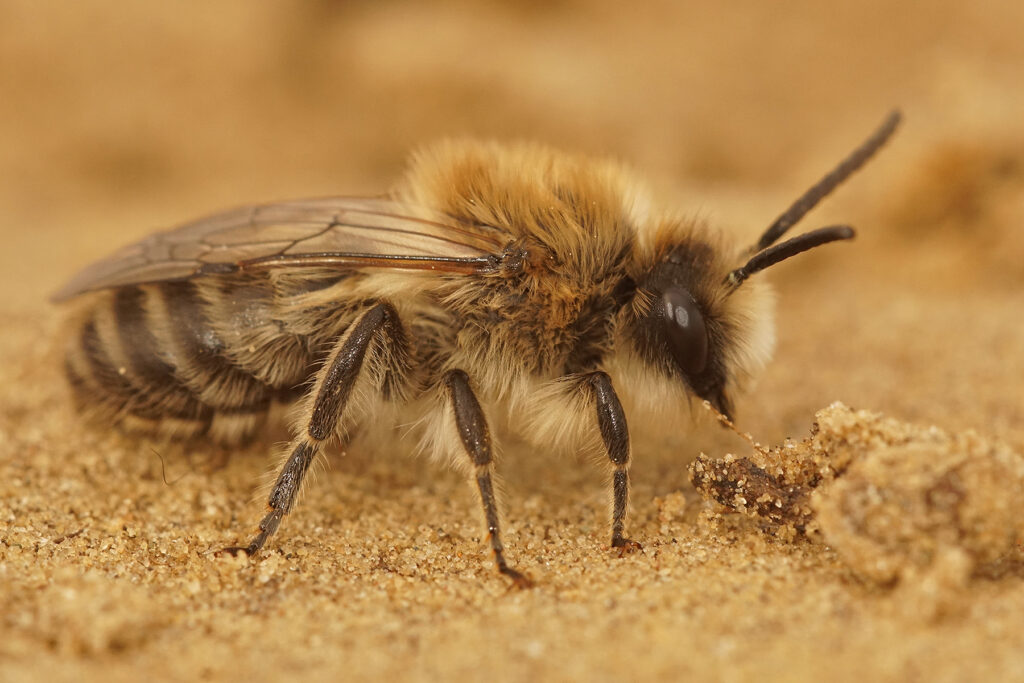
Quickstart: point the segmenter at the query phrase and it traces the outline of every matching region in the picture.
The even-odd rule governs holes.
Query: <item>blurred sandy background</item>
[[[258,200],[384,191],[395,180],[411,147],[447,135],[540,139],[565,148],[621,158],[644,172],[665,202],[751,237],[898,106],[906,121],[892,144],[801,227],[851,221],[860,237],[781,266],[772,275],[780,292],[779,352],[754,393],[739,402],[740,425],[765,444],[807,434],[814,411],[837,399],[911,422],[980,431],[1024,450],[1024,7],[1016,2],[648,2],[387,2],[47,3],[0,0],[0,639],[0,679],[103,679],[382,678],[817,680],[1024,680],[1024,568],[1013,562],[978,576],[950,610],[930,609],[927,586],[881,588],[853,576],[826,546],[772,539],[741,519],[709,515],[687,481],[686,464],[699,452],[741,452],[743,444],[716,427],[679,425],[673,435],[637,434],[631,535],[645,544],[644,554],[619,560],[606,552],[605,485],[587,463],[550,462],[540,453],[511,454],[506,463],[509,556],[540,582],[534,591],[508,593],[482,546],[473,496],[457,476],[400,455],[352,452],[323,475],[260,561],[217,559],[205,554],[248,533],[260,506],[246,502],[269,461],[264,443],[208,473],[201,454],[166,448],[168,487],[148,442],[83,428],[69,408],[59,367],[59,312],[45,298],[78,268],[133,238],[216,209]]]

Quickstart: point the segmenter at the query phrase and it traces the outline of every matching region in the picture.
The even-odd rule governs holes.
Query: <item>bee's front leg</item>
[[[631,458],[631,450],[627,423],[622,406],[613,388],[610,377],[606,373],[598,371],[585,376],[585,380],[590,389],[590,397],[595,403],[598,426],[606,452],[613,467],[612,547],[619,550],[620,555],[640,550],[642,546],[637,542],[624,537],[624,526],[628,503],[629,491],[629,479],[628,470]]]

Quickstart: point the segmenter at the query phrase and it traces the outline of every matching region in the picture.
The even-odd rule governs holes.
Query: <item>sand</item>
[[[1020,459],[1024,446],[1024,97],[1023,8],[1010,2],[899,4],[861,2],[773,4],[593,3],[220,3],[184,9],[87,0],[59,7],[12,1],[0,8],[0,457],[0,680],[476,679],[513,680],[1024,680],[1024,563],[1020,555]],[[805,221],[804,228],[850,221],[859,238],[799,258],[770,274],[779,294],[779,345],[774,362],[738,405],[738,427],[764,446],[785,486],[804,485],[796,453],[833,456],[838,449],[824,435],[881,430],[881,441],[857,444],[827,482],[801,491],[800,523],[745,514],[700,495],[690,483],[690,463],[768,457],[704,415],[634,432],[634,487],[629,533],[645,550],[622,558],[608,548],[606,485],[598,467],[512,445],[503,461],[509,558],[537,581],[531,590],[511,590],[490,566],[472,493],[460,476],[395,449],[336,452],[266,553],[254,560],[217,556],[215,550],[243,539],[261,510],[254,493],[281,433],[234,453],[174,445],[87,426],[72,410],[60,369],[61,313],[46,297],[78,268],[132,239],[203,213],[254,200],[381,191],[395,179],[410,147],[448,134],[537,139],[575,150],[617,156],[645,172],[664,202],[750,238],[896,106],[906,114],[903,129],[880,157]]]
[[[936,427],[918,427],[836,403],[817,413],[809,437],[799,442],[789,441],[768,450],[755,444],[751,456],[714,458],[701,454],[691,467],[691,481],[704,498],[763,522],[768,532],[795,540],[802,536],[830,546],[844,563],[863,578],[884,585],[919,582],[919,575],[947,571],[960,587],[991,563],[1015,561],[1024,529],[1024,455],[971,431],[951,435]]]

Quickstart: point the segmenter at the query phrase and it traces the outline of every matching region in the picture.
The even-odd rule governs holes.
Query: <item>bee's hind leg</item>
[[[631,451],[628,429],[624,411],[612,385],[610,377],[606,373],[598,371],[585,376],[590,395],[595,404],[599,429],[606,452],[613,467],[612,539],[611,546],[619,550],[620,555],[641,550],[642,546],[637,542],[624,537],[624,527],[629,495],[629,479],[628,470],[631,458]]]
[[[247,546],[225,548],[222,552],[233,554],[243,552],[251,556],[258,552],[278,528],[284,516],[292,509],[308,469],[325,441],[335,435],[356,381],[364,367],[367,355],[382,350],[391,361],[384,380],[396,386],[408,370],[408,344],[396,312],[391,305],[381,302],[362,313],[347,329],[337,342],[325,365],[318,373],[310,396],[312,400],[306,414],[306,429],[295,438],[290,446],[291,451],[280,472],[267,501],[268,511],[260,523],[258,532]]]
[[[499,572],[511,579],[516,587],[525,588],[532,585],[532,581],[525,575],[509,566],[504,555],[504,548],[501,540],[498,509],[492,480],[493,460],[490,434],[483,411],[469,384],[469,377],[462,370],[451,370],[444,375],[443,382],[453,410],[456,430],[462,446],[475,468],[474,476],[481,499],[491,548]]]

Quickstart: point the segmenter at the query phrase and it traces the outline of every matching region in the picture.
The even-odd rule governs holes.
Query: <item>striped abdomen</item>
[[[268,281],[237,282],[217,279],[200,282],[175,282],[125,287],[96,294],[71,333],[65,368],[81,408],[121,421],[125,426],[149,428],[185,438],[204,434],[224,443],[237,443],[253,436],[264,420],[272,401],[292,399],[313,373],[323,340],[314,335],[295,333],[304,326],[290,324],[289,313],[282,309]]]

